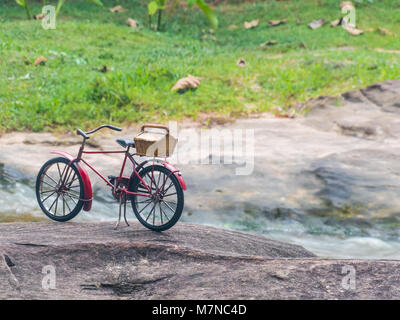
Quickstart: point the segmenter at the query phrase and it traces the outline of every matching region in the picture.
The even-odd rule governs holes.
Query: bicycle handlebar
[[[79,129],[76,131],[77,135],[81,135],[85,140],[90,138],[88,137],[90,136],[86,136],[88,135],[80,129]]]
[[[118,127],[112,125],[108,125],[108,124],[106,125],[102,125],[90,131],[86,132],[86,134],[91,134],[99,130],[104,128],[108,128],[115,131],[122,131],[122,129]]]
[[[102,125],[90,131],[86,132],[85,132],[80,129],[79,128],[76,132],[77,134],[82,136],[85,139],[89,139],[89,136],[87,135],[94,133],[99,130],[104,128],[108,128],[115,131],[122,131],[122,129],[118,127],[112,125],[108,125]]]

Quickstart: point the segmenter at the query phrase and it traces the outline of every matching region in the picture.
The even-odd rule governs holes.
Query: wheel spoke
[[[146,219],[146,223],[148,219],[155,208],[156,204],[155,203],[152,209]]]
[[[142,201],[138,201],[135,203],[142,203],[151,202],[151,199],[147,199]]]
[[[48,210],[51,212],[51,210],[54,205],[56,201],[58,201],[59,194],[58,194],[55,200],[52,204]]]
[[[59,163],[56,163],[60,178],[62,177],[61,170],[60,171]]]
[[[71,166],[69,166],[65,175],[65,177],[64,181],[60,181],[60,185],[63,184],[61,185],[66,186],[68,182],[71,175],[72,171],[74,171]],[[70,169],[72,170],[69,170]],[[75,175],[75,172],[74,173]]]
[[[48,173],[44,173],[45,177],[46,176],[53,181],[56,185],[57,187],[58,184],[53,178],[48,175],[46,174]]]
[[[48,196],[43,200],[42,199],[42,203],[43,203],[55,193],[56,193],[56,191],[52,191],[54,192]]]
[[[154,192],[158,192],[160,190],[156,187],[157,188],[153,188],[153,179],[148,175],[150,174],[146,173],[147,177],[149,177],[151,183],[150,184],[150,189],[156,191]],[[155,182],[154,185],[155,187]]]
[[[176,192],[166,195],[163,195],[163,198],[168,197],[174,195],[176,195],[178,193]]]
[[[169,203],[166,203],[163,199],[162,201],[174,214],[175,212],[176,211],[172,209],[168,204]]]
[[[67,185],[68,184],[69,189],[70,187],[74,181],[76,181],[78,178],[75,172],[74,171],[74,175],[71,182],[65,184]]]
[[[77,204],[77,203],[69,194],[65,193],[64,194],[70,198],[74,203],[76,206]]]
[[[161,172],[159,172],[157,184],[156,188],[159,190],[159,185],[161,176]]]
[[[80,200],[79,196],[76,195],[68,192],[67,191],[63,191],[63,193],[70,197]]]
[[[166,188],[165,191],[163,187],[163,195],[164,194],[170,189],[173,184],[172,180],[170,183],[170,184],[167,189]]]
[[[145,207],[143,207],[139,213],[140,214],[148,205],[152,203],[153,202],[149,202]]]
[[[42,179],[42,183],[43,183],[53,188],[57,188],[57,185],[52,185],[49,183],[43,180]]]
[[[65,200],[65,202],[68,208],[69,212],[73,212],[72,211],[69,205],[67,200],[65,199],[64,195],[62,195],[64,200]]]
[[[173,201],[162,200],[164,201],[164,202],[172,204],[176,206],[177,206],[177,203]]]
[[[46,193],[53,192],[53,193],[57,191],[55,190],[47,190],[45,191],[40,191],[40,194],[45,194]]]
[[[161,221],[161,225],[165,224],[163,223],[162,212],[161,208],[161,204],[159,201],[158,205],[159,203],[160,215]]]
[[[68,166],[66,165],[64,165],[64,168],[61,174],[60,175],[60,183],[62,180],[62,176],[63,178],[64,173]],[[58,162],[57,165],[58,167]],[[60,173],[60,170],[59,171]]]
[[[63,208],[63,216],[65,216],[65,199],[63,194],[62,194]]]
[[[60,196],[60,194],[57,195],[55,210],[55,215],[57,215],[58,201],[58,200]]]
[[[162,211],[161,202],[160,204],[160,208],[162,212],[162,214],[163,212],[166,217],[167,217],[168,221],[170,221],[170,218],[168,216],[164,211],[163,209]]]
[[[153,225],[155,225],[155,220],[156,208],[156,204],[158,203],[155,203],[153,213]]]

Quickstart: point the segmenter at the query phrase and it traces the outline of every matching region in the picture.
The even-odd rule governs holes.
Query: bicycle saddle
[[[134,148],[135,146],[135,144],[133,140],[129,139],[117,139],[116,142],[124,148],[127,148],[129,146]]]

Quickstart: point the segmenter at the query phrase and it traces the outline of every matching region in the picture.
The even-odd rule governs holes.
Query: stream
[[[383,221],[374,224],[358,221],[348,222],[311,215],[299,215],[286,209],[277,209],[272,213],[266,209],[252,204],[238,202],[227,205],[220,202],[213,209],[212,201],[203,201],[201,206],[194,208],[190,206],[185,206],[181,221],[196,223],[250,233],[267,237],[273,239],[300,245],[322,257],[339,258],[400,259],[400,227],[397,222]],[[49,221],[37,205],[33,181],[19,172],[4,165],[0,165],[0,222],[21,221]],[[72,221],[108,221],[113,224],[117,219],[118,205],[107,189],[95,185],[93,207],[90,212],[83,211]],[[190,196],[190,180],[189,185],[189,190],[186,194],[187,202],[193,202],[195,197],[204,197],[200,194]],[[128,209],[128,220],[136,220],[129,204]],[[218,191],[219,197],[223,197],[223,192]]]

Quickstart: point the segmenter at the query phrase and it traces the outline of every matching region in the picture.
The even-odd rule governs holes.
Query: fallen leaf
[[[249,29],[257,27],[259,24],[259,20],[254,20],[250,22],[245,21],[244,23],[244,27],[245,29]]]
[[[189,74],[186,78],[182,78],[178,80],[176,84],[171,88],[171,91],[175,91],[182,92],[187,90],[188,89],[195,89],[200,85],[201,79],[202,78],[196,77],[195,77]]]
[[[126,24],[130,27],[135,29],[138,28],[139,24],[136,20],[129,18],[128,18],[126,22]]]
[[[45,18],[46,16],[46,14],[42,13],[41,14],[35,15],[32,17],[36,20],[41,20]]]
[[[285,19],[279,20],[271,20],[267,23],[271,26],[277,26],[283,24],[285,24],[287,20],[286,17]]]
[[[119,5],[115,6],[117,7],[111,8],[109,10],[114,13],[125,12],[126,10],[126,9]]]
[[[268,41],[267,41],[263,43],[260,44],[260,47],[266,47],[274,45],[278,44],[276,43],[278,42],[274,40],[270,40]]]
[[[330,27],[335,27],[341,25],[342,25],[343,21],[343,18],[342,18],[332,21],[330,25],[332,26]]]
[[[45,57],[41,56],[34,61],[34,66],[42,65],[46,65],[45,64],[47,60]]]
[[[236,25],[229,25],[227,28],[231,30],[237,29],[239,27]]]
[[[308,27],[314,30],[315,29],[319,28],[324,25],[326,21],[324,20],[326,19],[320,18],[322,19],[313,20],[310,24],[309,22]]]
[[[237,65],[240,67],[245,67],[246,65],[246,63],[244,59],[240,59],[239,61],[238,59]]]
[[[348,33],[352,35],[357,36],[363,34],[364,31],[356,28],[348,27],[346,28],[345,28]]]
[[[342,3],[341,1],[340,8],[343,9],[345,7],[349,7],[354,8],[354,6],[352,2],[350,1],[343,1]]]

